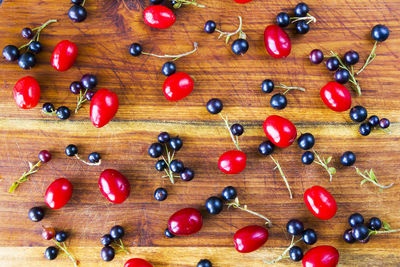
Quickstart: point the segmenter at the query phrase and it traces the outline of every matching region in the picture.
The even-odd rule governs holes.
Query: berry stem
[[[308,24],[312,22],[316,23],[317,22],[316,18],[308,13],[307,12],[307,16],[303,17],[290,17],[291,21],[292,19],[291,23],[295,23],[302,20],[307,20],[306,24],[307,23]]]
[[[196,0],[175,0],[176,3],[172,6],[176,9],[179,8],[183,5],[193,5],[197,7],[204,8],[206,8],[206,6],[201,4],[198,4]]]
[[[230,127],[228,119],[228,115],[226,113],[226,117],[222,117],[224,116],[220,113],[219,114],[220,116],[223,120],[224,121],[227,128],[229,132],[233,142],[237,150],[241,151],[239,144],[239,140],[237,136],[236,135],[236,139],[235,137],[232,133],[230,129]]]
[[[73,262],[74,266],[75,267],[77,267],[79,263],[79,261],[75,259],[75,258],[68,250],[64,242],[61,243],[53,239],[53,240],[57,247],[59,247],[70,259]]]
[[[343,62],[336,52],[330,51],[330,55],[338,59],[340,65],[339,67],[348,71],[350,76],[349,82],[350,81],[352,85],[351,86],[357,93],[360,97],[361,95],[361,88],[358,82],[355,78],[355,75],[353,69],[349,69]]]
[[[259,217],[265,220],[268,227],[272,227],[272,223],[271,220],[264,216],[258,213],[248,209],[246,205],[241,206],[239,200],[237,196],[234,201],[235,202],[227,203],[225,204],[229,207],[237,208]]]
[[[20,50],[24,48],[29,46],[33,41],[39,41],[39,37],[42,30],[50,24],[53,23],[57,22],[57,20],[56,19],[53,19],[49,20],[39,27],[32,29],[32,31],[36,31],[36,32],[32,39],[27,43],[18,48]]]
[[[39,166],[40,167],[42,162],[40,161],[38,161],[34,166],[30,161],[29,164],[30,170],[26,172],[24,172],[20,178],[12,184],[10,188],[9,189],[9,193],[13,193],[18,187],[20,184],[28,180],[28,176],[35,173],[39,170]]]
[[[130,253],[126,248],[123,243],[121,239],[119,239],[119,242],[115,241],[114,240],[114,244],[120,248],[121,249],[117,251],[117,253],[121,251],[125,252],[126,254],[130,254]]]
[[[276,168],[279,170],[280,174],[282,177],[284,181],[289,192],[290,198],[291,200],[293,197],[292,192],[286,177],[278,161],[274,159],[272,155],[270,155],[270,157],[275,164],[277,166],[273,169],[277,169]]]
[[[286,89],[283,94],[284,96],[287,93],[291,90],[298,90],[303,92],[307,89],[300,87],[295,87],[287,86],[281,83],[282,84],[280,84],[274,87],[279,88]]]
[[[83,4],[82,2],[81,6],[84,7],[86,0],[83,0]]]
[[[268,261],[264,260],[265,263],[270,264],[274,264],[279,261],[283,259],[286,259],[291,257],[286,256],[286,255],[292,247],[296,245],[299,242],[303,240],[303,238],[297,239],[299,240],[294,241],[295,236],[292,236],[291,242],[290,244],[283,252],[280,256],[272,261]]]
[[[86,96],[86,92],[87,94],[88,89],[85,89],[84,93],[82,95],[82,90],[80,90],[79,96],[77,98],[77,105],[75,111],[76,114],[80,108],[81,108],[82,104],[86,102],[87,101]]]
[[[328,165],[332,159],[332,157],[331,156],[326,159],[322,157],[322,160],[321,158],[315,150],[313,148],[313,153],[314,153],[318,160],[313,162],[323,167],[328,173],[330,177],[330,182],[332,182],[333,176],[335,173],[336,175],[336,169],[333,167],[328,167]]]
[[[375,59],[376,55],[375,50],[376,52],[378,41],[375,41],[374,45],[367,59],[362,67],[356,74],[357,75],[359,75],[371,62]]]
[[[170,61],[175,61],[182,57],[192,54],[197,51],[198,47],[198,43],[196,42],[193,43],[194,49],[188,52],[182,54],[176,55],[171,55],[167,54],[163,55],[154,54],[152,53],[142,52],[142,54],[156,57],[163,58],[174,58]]]
[[[164,169],[164,170],[166,173],[167,177],[169,177],[172,184],[176,183],[175,182],[173,173],[170,169],[170,164],[174,157],[175,151],[174,151],[171,156],[166,143],[165,146],[167,156],[167,160],[163,155],[162,158],[167,165],[168,169],[169,170]]]
[[[356,169],[357,174],[364,178],[361,182],[360,186],[364,184],[364,183],[368,181],[381,188],[382,189],[387,189],[393,186],[395,184],[393,183],[392,183],[388,185],[381,185],[378,180],[372,169],[368,170],[365,170],[364,173],[359,169],[357,167],[353,167]]]
[[[217,29],[215,31],[221,34],[219,35],[218,39],[219,39],[224,36],[226,36],[226,44],[228,43],[231,37],[232,36],[238,34],[239,34],[239,38],[244,39],[246,39],[246,35],[242,30],[242,17],[240,16],[238,16],[239,20],[239,26],[236,31],[232,32],[223,32]]]
[[[80,161],[87,165],[92,166],[97,166],[101,165],[101,159],[97,162],[95,163],[89,162],[82,159],[80,157],[78,154],[75,154],[75,157]]]

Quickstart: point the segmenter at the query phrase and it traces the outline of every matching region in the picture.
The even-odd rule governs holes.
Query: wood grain
[[[43,251],[50,244],[40,237],[40,224],[30,222],[27,217],[28,208],[43,204],[44,191],[54,178],[65,177],[73,182],[75,190],[71,201],[61,210],[49,211],[41,223],[71,232],[68,244],[84,266],[121,266],[130,256],[119,254],[112,263],[103,263],[99,255],[101,247],[99,240],[114,224],[122,224],[128,233],[124,239],[134,256],[146,258],[156,266],[195,266],[200,258],[210,258],[216,266],[264,266],[263,259],[276,257],[288,244],[289,240],[282,228],[290,218],[301,218],[307,226],[318,231],[319,245],[329,244],[338,248],[341,255],[340,266],[400,266],[399,234],[375,236],[368,244],[346,245],[341,238],[348,216],[355,211],[363,213],[366,217],[377,216],[391,223],[394,228],[400,228],[399,139],[400,104],[399,57],[400,47],[399,0],[307,1],[318,21],[306,36],[299,36],[288,30],[293,42],[292,54],[285,60],[274,60],[266,54],[263,42],[263,30],[279,12],[291,10],[298,1],[255,0],[245,5],[236,4],[231,0],[204,0],[207,9],[186,7],[176,11],[177,23],[167,30],[150,29],[142,21],[141,12],[148,3],[143,0],[112,0],[87,1],[88,19],[80,24],[72,23],[67,17],[70,1],[5,0],[0,7],[0,47],[10,44],[20,45],[25,41],[18,35],[24,26],[36,27],[52,17],[61,20],[42,31],[41,40],[45,49],[38,57],[38,65],[30,71],[23,71],[14,63],[0,61],[0,177],[0,266],[70,266],[68,260],[61,257],[51,262],[44,259]],[[342,53],[354,48],[365,59],[374,43],[369,38],[370,28],[380,22],[391,29],[390,38],[379,46],[376,59],[359,78],[364,96],[353,98],[353,103],[366,106],[369,113],[392,120],[391,136],[377,130],[367,137],[361,137],[346,113],[334,113],[325,107],[319,97],[319,89],[333,77],[323,66],[310,65],[307,55],[313,49],[333,50]],[[165,239],[163,233],[169,216],[178,209],[190,206],[204,210],[203,203],[210,195],[218,195],[226,185],[233,185],[238,189],[241,202],[270,218],[278,226],[270,229],[270,238],[263,249],[246,255],[238,254],[233,247],[232,236],[236,230],[249,224],[262,224],[262,220],[237,210],[226,210],[216,216],[206,215],[203,230],[192,237]],[[292,120],[301,132],[312,132],[317,140],[315,149],[325,156],[333,155],[338,172],[331,184],[324,170],[317,165],[304,167],[300,162],[301,150],[295,145],[286,149],[278,149],[274,156],[280,162],[294,193],[294,200],[289,200],[286,187],[270,159],[258,155],[257,146],[266,139],[261,126],[266,117],[272,114],[279,114]],[[68,90],[69,84],[88,72],[97,74],[100,88],[105,87],[117,93],[120,100],[120,108],[114,120],[104,128],[96,129],[90,123],[87,104],[67,122],[41,114],[39,106],[45,102],[74,107],[76,99]],[[140,42],[147,52],[172,54],[189,51],[195,41],[199,43],[199,51],[177,61],[178,70],[188,72],[195,79],[195,89],[189,97],[176,103],[167,102],[162,93],[163,75],[159,72],[165,60],[142,56],[135,59],[128,54],[129,43]],[[197,172],[194,181],[172,185],[154,170],[155,160],[147,157],[147,149],[161,130],[183,137],[184,146],[177,156]],[[241,122],[246,128],[240,143],[248,156],[247,170],[237,175],[225,175],[217,169],[218,156],[234,147],[220,117],[208,114],[204,105],[212,96],[222,99],[231,122]],[[117,169],[127,176],[132,185],[130,198],[122,205],[111,205],[99,192],[97,182],[100,172],[107,168]],[[338,214],[330,221],[321,221],[312,216],[303,203],[302,194],[309,187],[316,184],[326,187],[338,201]],[[215,35],[205,34],[202,30],[205,21],[213,18],[223,30],[233,30],[237,24],[237,15],[242,15],[251,50],[244,56],[234,56],[227,45]],[[42,93],[40,105],[31,110],[19,110],[12,99],[12,89],[16,80],[30,74],[40,82]],[[288,108],[276,112],[269,105],[270,96],[261,93],[260,84],[265,77],[290,85],[304,86],[308,91],[289,93]],[[64,38],[73,41],[79,46],[79,56],[73,68],[66,73],[57,73],[49,64],[52,50],[56,43]],[[395,182],[396,186],[383,192],[369,184],[359,187],[361,179],[352,168],[339,167],[339,155],[348,150],[355,152],[359,169],[373,168],[383,184]],[[9,185],[27,169],[27,161],[36,161],[38,152],[43,149],[50,150],[54,158],[11,196],[7,192]],[[72,143],[78,145],[81,154],[86,157],[92,150],[101,153],[104,163],[99,167],[89,167],[65,156],[64,147]],[[169,194],[168,199],[161,203],[154,201],[153,192],[159,186],[167,187]],[[294,265],[286,259],[280,266]]]

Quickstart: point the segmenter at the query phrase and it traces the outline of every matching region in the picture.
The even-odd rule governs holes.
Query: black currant
[[[93,152],[89,154],[88,157],[89,162],[94,163],[98,163],[100,161],[101,157],[99,153],[97,152]]]
[[[350,244],[354,243],[357,240],[353,237],[352,233],[352,229],[348,229],[344,232],[343,237],[344,241]]]
[[[158,142],[164,144],[162,143],[166,143],[169,142],[170,138],[170,136],[168,132],[161,132],[158,136],[157,138]]]
[[[304,227],[303,223],[299,220],[295,219],[292,219],[287,223],[286,228],[288,233],[292,235],[298,235],[302,233],[304,229]]]
[[[298,3],[295,8],[294,11],[295,16],[298,17],[303,17],[307,16],[308,12],[309,12],[309,8],[307,4],[303,3]]]
[[[87,90],[86,95],[85,93],[85,98],[89,101],[91,101],[93,97],[95,94],[96,93],[92,90]]]
[[[375,217],[373,217],[369,220],[368,224],[368,228],[372,230],[376,230],[376,231],[380,230],[382,226],[382,222],[379,218]]]
[[[53,104],[48,102],[47,102],[43,104],[42,108],[43,112],[50,113],[54,112],[55,110],[55,108]]]
[[[110,236],[111,236],[113,240],[117,240],[122,238],[124,235],[125,234],[124,229],[122,226],[118,225],[114,226],[113,226],[110,231]]]
[[[310,133],[303,133],[305,134],[301,134],[297,141],[300,148],[304,150],[308,150],[312,148],[313,147],[315,143],[315,139],[313,135]]]
[[[167,190],[164,188],[160,188],[162,187],[158,188],[157,188],[154,193],[154,198],[158,201],[163,201],[167,198],[168,194]]]
[[[359,127],[359,133],[364,136],[366,136],[370,134],[372,127],[369,123],[362,123]]]
[[[111,244],[113,240],[111,236],[112,235],[106,234],[102,236],[101,240],[101,244],[105,246],[107,246]]]
[[[101,253],[101,257],[103,260],[104,261],[112,261],[114,259],[115,255],[115,250],[110,246],[106,246],[102,248]]]
[[[183,144],[182,140],[178,136],[170,139],[168,145],[169,143],[169,147],[176,151],[178,151],[182,148]]]
[[[171,238],[175,237],[175,235],[171,233],[171,232],[167,227],[164,232],[164,234],[167,238]]]
[[[268,140],[263,142],[259,145],[258,150],[260,154],[266,156],[272,154],[274,150],[274,146],[273,143]]]
[[[312,50],[309,56],[309,58],[311,62],[311,63],[315,64],[319,64],[323,61],[324,57],[323,53],[322,51],[318,49],[313,49],[315,50]]]
[[[69,10],[68,13],[69,18],[73,21],[76,22],[81,22],[85,20],[87,16],[87,12],[85,8],[79,5],[74,4]]]
[[[375,115],[372,116],[368,118],[368,122],[374,127],[378,125],[379,123],[379,117]]]
[[[58,253],[58,249],[56,247],[52,246],[48,247],[45,251],[45,257],[49,260],[53,260],[57,257]]]
[[[67,238],[67,233],[64,231],[59,231],[57,232],[56,232],[55,236],[55,240],[59,242],[65,242]]]
[[[355,227],[356,226],[364,223],[364,219],[362,215],[359,213],[355,213],[351,215],[350,215],[348,219],[348,222],[351,227]]]
[[[57,107],[56,113],[57,117],[62,120],[65,120],[69,118],[70,116],[70,111],[67,106],[62,106],[58,108]]]
[[[157,171],[163,171],[167,166],[166,162],[164,160],[160,160],[156,162],[155,167]]]
[[[212,264],[210,260],[206,259],[202,259],[197,263],[197,267],[212,267]]]
[[[326,66],[329,71],[335,71],[339,68],[340,64],[338,59],[335,57],[330,57],[326,62]]]
[[[350,78],[350,72],[345,69],[338,69],[335,73],[334,77],[335,77],[336,82],[341,83],[339,84],[344,84],[348,82]]]
[[[301,160],[303,164],[308,165],[312,164],[314,161],[315,157],[314,153],[310,151],[307,151],[302,154]]]
[[[36,60],[35,55],[29,52],[28,52],[21,54],[18,59],[18,62],[19,66],[23,69],[30,69],[35,66],[36,62]]]
[[[4,47],[2,54],[4,58],[8,61],[13,61],[17,60],[20,54],[18,48],[16,46],[12,45],[6,45],[8,46]]]
[[[136,57],[141,55],[142,51],[142,46],[140,44],[136,43],[133,43],[130,45],[129,52],[131,55]]]
[[[174,63],[170,61],[165,63],[164,63],[162,67],[162,74],[166,76],[169,76],[175,73],[176,71],[176,67],[175,63]]]
[[[231,201],[235,199],[237,197],[237,193],[236,189],[232,186],[228,186],[224,188],[222,192],[222,198],[227,201]]]
[[[150,0],[150,3],[154,5],[158,5],[162,3],[164,0]]]
[[[236,124],[238,123],[234,124],[230,127],[230,129],[231,133],[235,136],[240,136],[242,135],[244,131],[244,127],[240,124]]]
[[[83,5],[81,4],[85,1],[83,0],[71,0],[71,3],[78,5]]]
[[[363,224],[359,224],[359,225],[354,226],[352,231],[352,235],[355,239],[361,241],[359,240],[364,240],[368,237],[369,233],[369,231],[368,227]]]
[[[23,28],[21,32],[22,37],[26,39],[30,39],[34,36],[33,32],[31,28],[25,27],[27,28]]]
[[[193,170],[189,168],[184,168],[184,169],[180,174],[180,178],[184,181],[191,181],[194,177],[195,174]]]
[[[382,42],[386,40],[389,36],[389,30],[386,26],[382,25],[378,25],[374,26],[371,32],[371,35],[373,39],[379,42]]]
[[[265,93],[271,93],[273,91],[274,87],[274,83],[273,81],[269,79],[266,79],[262,82],[261,87],[262,91]]]
[[[312,229],[307,229],[302,233],[303,241],[305,244],[312,245],[316,243],[317,241],[317,236],[316,232]]]
[[[352,166],[356,161],[356,156],[353,152],[349,151],[347,151],[343,153],[340,159],[341,164],[344,166]]]
[[[179,173],[183,171],[184,170],[184,166],[183,162],[177,159],[175,159],[171,161],[169,166],[171,171],[174,173]]]
[[[72,144],[68,145],[65,149],[65,154],[70,157],[75,156],[77,153],[78,155],[78,149],[76,145]]]
[[[270,100],[270,104],[272,108],[279,110],[284,109],[287,105],[287,100],[285,96],[285,95],[278,93],[274,95],[273,95]]]
[[[292,260],[297,262],[298,261],[302,260],[303,256],[303,252],[301,248],[297,246],[293,246],[289,251],[289,255]]]
[[[153,158],[157,158],[161,156],[164,150],[162,145],[159,143],[152,143],[148,150],[148,154]]]
[[[38,222],[42,220],[43,219],[45,214],[43,208],[39,207],[34,207],[29,210],[28,215],[29,219],[34,222]]]
[[[42,46],[40,42],[36,41],[32,41],[29,45],[29,50],[32,52],[37,54],[41,52],[42,50]]]
[[[239,38],[240,39],[235,40],[232,44],[231,48],[234,54],[238,55],[242,55],[246,53],[247,52],[249,48],[249,44],[248,44],[247,40]]]
[[[295,27],[296,25],[296,32],[300,34],[304,34],[308,33],[308,32],[310,28],[309,24],[305,21],[303,20],[299,20],[301,21],[296,22]]]
[[[367,110],[362,106],[353,106],[355,107],[351,108],[349,114],[352,121],[357,122],[362,122],[366,119],[368,114],[367,115]]]
[[[208,198],[205,203],[205,206],[208,212],[208,213],[213,214],[218,214],[222,211],[223,207],[223,202],[221,198],[215,196],[211,196],[213,197]]]
[[[221,100],[216,98],[213,98],[208,101],[206,106],[209,113],[213,114],[217,114],[221,112],[223,108],[223,104]]]
[[[283,12],[281,12],[277,15],[276,20],[278,26],[283,28],[288,26],[290,23],[290,17],[287,13]]]
[[[344,56],[344,60],[345,64],[349,65],[349,66],[357,64],[359,61],[359,54],[355,51],[351,50],[351,51],[346,52]]]
[[[96,87],[98,82],[96,75],[92,74],[86,74],[82,76],[81,81],[82,86],[86,89],[92,89]]]
[[[390,121],[388,119],[384,118],[382,118],[379,122],[379,124],[380,128],[385,129],[389,127],[390,125]]]
[[[70,84],[70,90],[73,94],[77,95],[80,94],[80,93],[83,88],[83,86],[80,81],[75,81]]]
[[[217,26],[215,22],[213,20],[209,20],[205,23],[204,30],[205,32],[210,34],[215,32],[216,26]]]

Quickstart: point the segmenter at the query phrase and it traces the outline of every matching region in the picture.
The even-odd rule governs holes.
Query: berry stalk
[[[270,155],[270,157],[275,164],[277,166],[273,169],[277,169],[276,168],[279,170],[280,174],[284,181],[289,192],[290,199],[294,198],[293,197],[291,190],[291,189],[288,182],[286,177],[278,161],[274,159],[272,155]]]
[[[190,51],[182,54],[176,55],[168,55],[170,54],[161,55],[150,53],[145,52],[141,52],[142,54],[156,57],[161,58],[172,58],[171,62],[172,61],[175,61],[182,57],[192,54],[197,51],[198,47],[198,43],[196,42],[194,42],[193,45],[194,46],[193,50]]]
[[[328,164],[331,162],[332,158],[331,156],[326,159],[323,156],[321,160],[321,158],[313,148],[313,153],[314,153],[318,160],[313,162],[323,167],[328,173],[330,177],[330,181],[331,183],[333,179],[333,175],[336,174],[336,169],[333,167],[328,167]]]
[[[281,83],[280,85],[277,85],[274,87],[279,88],[285,89],[284,93],[282,94],[284,95],[290,91],[291,90],[298,90],[303,92],[307,89],[300,87],[295,87],[287,86]]]
[[[294,241],[295,236],[292,236],[291,242],[289,246],[285,249],[279,257],[271,261],[268,261],[264,260],[265,263],[270,264],[274,264],[279,261],[283,259],[289,258],[289,256],[286,256],[286,255],[292,247],[296,245],[299,242],[303,240],[303,238],[297,239],[299,240]]]
[[[85,89],[84,93],[82,95],[82,89],[80,92],[78,97],[77,98],[77,103],[75,111],[76,114],[78,111],[87,100],[86,98],[86,94],[88,90],[89,89]]]
[[[349,69],[343,62],[336,52],[330,51],[330,55],[331,57],[335,57],[339,62],[339,68],[341,68],[346,70],[349,72],[350,78],[349,80],[352,85],[351,86],[357,93],[360,97],[361,95],[361,88],[358,82],[355,78],[353,67],[352,67]]]
[[[227,203],[225,204],[229,207],[237,208],[259,217],[265,220],[268,227],[272,227],[272,223],[271,220],[264,216],[258,213],[248,209],[247,205],[245,205],[241,206],[239,200],[237,196],[234,201],[235,202]]]
[[[74,265],[74,267],[77,267],[79,265],[79,261],[75,259],[75,258],[68,250],[64,242],[61,242],[61,243],[53,239],[53,240],[57,247],[59,247],[69,258],[73,263]]]
[[[220,113],[219,114],[220,116],[223,120],[224,121],[227,128],[230,134],[232,140],[234,144],[237,149],[237,150],[241,151],[239,144],[239,140],[238,136],[235,137],[232,132],[231,132],[229,123],[228,119],[228,115],[226,113],[226,117],[222,117],[224,116]]]
[[[39,27],[32,29],[32,31],[36,31],[36,32],[33,38],[27,43],[18,48],[20,50],[24,48],[29,46],[33,41],[39,41],[40,34],[42,30],[50,24],[52,23],[56,23],[57,21],[56,19],[53,19],[49,20]]]
[[[308,13],[307,12],[307,16],[303,17],[290,17],[291,21],[292,19],[291,23],[295,23],[302,20],[306,20],[307,21],[306,23],[308,24],[314,22],[312,23],[316,23],[317,22],[316,18]]]
[[[167,160],[163,155],[162,158],[167,165],[168,169],[169,170],[164,169],[165,173],[166,171],[166,176],[163,177],[169,177],[170,180],[173,185],[175,182],[174,178],[178,176],[174,176],[174,175],[170,168],[170,164],[174,158],[175,150],[171,155],[168,149],[168,147],[166,143],[165,145],[166,152],[167,156]]]
[[[38,161],[34,166],[30,161],[29,164],[30,170],[26,172],[24,172],[20,178],[12,184],[12,185],[9,189],[9,193],[13,193],[18,187],[20,184],[28,180],[28,176],[35,173],[39,170],[39,166],[40,167],[42,162],[40,161]]]
[[[219,35],[218,39],[219,39],[224,36],[226,36],[226,44],[228,43],[231,37],[237,34],[239,34],[239,38],[244,39],[246,39],[246,35],[242,30],[242,17],[240,16],[238,16],[239,20],[239,25],[236,31],[232,32],[223,32],[217,29],[215,31],[221,34]]]
[[[371,182],[372,183],[378,187],[382,189],[387,189],[393,186],[395,184],[393,183],[392,183],[388,185],[384,185],[380,184],[375,174],[371,168],[368,172],[368,170],[366,170],[363,172],[359,169],[357,167],[353,167],[356,169],[357,174],[364,178],[361,182],[360,185],[361,187],[364,183],[369,182]]]
[[[374,45],[366,61],[362,67],[356,74],[357,75],[358,75],[375,59],[376,55],[375,50],[376,52],[378,41],[375,41]]]

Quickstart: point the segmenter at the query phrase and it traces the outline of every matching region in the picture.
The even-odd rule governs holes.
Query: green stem
[[[161,58],[174,58],[170,61],[175,61],[180,58],[188,55],[192,54],[197,51],[198,47],[198,43],[196,42],[193,43],[194,49],[188,52],[182,54],[176,55],[167,55],[169,54],[161,55],[151,53],[143,52],[142,53],[142,54],[156,57]]]
[[[68,250],[64,242],[60,243],[58,241],[54,240],[53,240],[56,245],[68,256],[73,263],[74,265],[74,267],[77,267],[79,262],[75,259],[75,258]]]
[[[330,177],[330,181],[331,183],[333,179],[333,175],[336,173],[336,169],[333,167],[328,167],[328,165],[331,159],[331,157],[328,158],[328,160],[325,160],[323,157],[321,160],[321,158],[315,150],[313,148],[313,153],[314,153],[318,160],[313,162],[323,167],[328,173]]]
[[[379,234],[384,234],[389,233],[400,232],[400,229],[392,229],[388,230],[383,230],[379,231],[375,230],[370,230],[369,235],[369,236]]]
[[[9,193],[13,193],[18,187],[20,184],[28,180],[28,176],[32,174],[36,173],[41,165],[41,161],[39,161],[34,165],[33,166],[30,162],[30,169],[28,172],[24,172],[20,178],[12,184],[12,185],[9,189]]]
[[[166,153],[167,155],[167,160],[163,155],[162,158],[167,165],[168,169],[169,170],[164,169],[164,172],[165,170],[167,176],[169,177],[172,184],[174,184],[175,183],[174,178],[173,172],[170,169],[170,164],[174,157],[174,154],[175,152],[172,153],[172,155],[170,155],[167,144],[165,144]]]
[[[235,138],[230,129],[230,127],[228,119],[228,115],[226,113],[226,117],[222,117],[224,116],[220,113],[219,114],[220,116],[223,120],[224,121],[227,128],[230,134],[232,140],[237,150],[241,151],[239,144],[239,139],[237,138]]]
[[[296,245],[296,244],[302,240],[303,240],[303,238],[297,239],[299,240],[294,241],[295,236],[292,236],[291,242],[289,246],[289,247],[286,248],[280,256],[272,261],[268,261],[264,260],[265,263],[270,264],[274,264],[279,261],[283,259],[289,258],[286,255],[292,247]]]
[[[251,214],[259,217],[265,220],[268,227],[272,227],[272,223],[271,220],[264,216],[258,213],[248,209],[246,205],[241,206],[238,198],[235,198],[234,202],[228,203],[225,204],[229,207],[237,208],[243,211],[245,211]]]
[[[85,89],[84,93],[82,95],[82,90],[80,90],[79,97],[77,97],[77,105],[75,111],[75,113],[77,113],[79,109],[80,109],[83,104],[84,103],[88,100],[86,98],[86,94],[88,90],[89,89]]]
[[[286,177],[278,161],[273,158],[271,154],[270,157],[273,161],[278,169],[284,181],[289,192],[290,198],[291,200],[293,197],[292,192]]]
[[[362,67],[356,74],[357,75],[359,75],[371,62],[375,59],[376,55],[375,50],[376,52],[378,41],[375,41],[374,45],[366,61]]]
[[[177,3],[173,5],[174,9],[175,7],[176,9],[181,7],[181,5],[193,5],[197,7],[203,8],[207,8],[205,7],[207,6],[199,4],[195,1],[197,0],[175,0],[176,2]]]
[[[126,254],[130,254],[130,253],[126,248],[123,243],[121,239],[119,239],[119,243],[115,241],[114,242],[115,245],[121,248],[121,251],[125,252]]]
[[[80,161],[87,165],[92,166],[97,166],[101,165],[101,159],[96,163],[89,162],[82,159],[80,157],[78,154],[75,154],[75,157]]]
[[[86,2],[86,0],[83,0],[83,2],[81,6],[84,7],[84,6]]]
[[[353,167],[356,169],[357,174],[364,178],[364,179],[362,182],[365,180],[366,181],[368,181],[381,188],[382,189],[387,189],[393,186],[395,184],[393,183],[392,183],[388,185],[382,185],[379,183],[377,178],[373,172],[372,173],[373,176],[371,178],[371,174],[367,171],[369,170],[365,170],[364,173],[359,169],[357,167]],[[372,169],[371,170],[372,172]]]
[[[293,87],[287,86],[281,83],[281,84],[274,87],[279,88],[286,89],[283,94],[284,95],[291,90],[298,90],[303,92],[307,89],[300,87]]]
[[[27,43],[18,48],[20,50],[24,48],[29,46],[33,41],[39,41],[40,34],[42,30],[50,24],[53,23],[57,22],[57,20],[56,19],[53,19],[49,20],[39,27],[32,29],[32,31],[36,31],[36,32],[33,38]]]
[[[292,19],[291,23],[295,23],[302,20],[307,20],[307,24],[308,24],[312,22],[316,23],[317,22],[316,18],[308,13],[307,12],[307,16],[305,17],[290,17],[291,21]]]
[[[223,32],[217,29],[215,31],[221,34],[219,35],[218,39],[219,39],[224,36],[226,36],[226,44],[228,43],[231,37],[232,36],[238,34],[239,34],[239,38],[246,39],[246,35],[242,30],[242,17],[240,16],[238,16],[239,20],[239,26],[236,31],[232,32]]]

